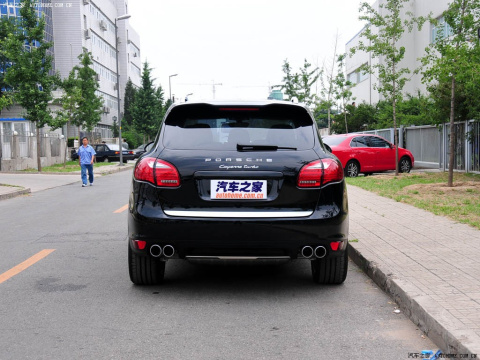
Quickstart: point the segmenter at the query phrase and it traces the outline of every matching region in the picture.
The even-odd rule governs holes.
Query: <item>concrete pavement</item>
[[[22,172],[6,173],[0,172],[0,200],[11,198],[16,196],[27,195],[31,193],[78,182],[81,187],[80,169],[79,171],[67,173],[32,173]],[[121,167],[117,164],[108,165],[94,168],[94,176],[102,176],[121,171],[129,170],[133,168],[135,162],[130,162]]]
[[[381,197],[357,187],[349,186],[350,226],[350,257],[360,267],[385,291],[391,295],[403,311],[443,350],[444,354],[470,354],[476,354],[480,359],[480,261],[480,230],[396,201]]]
[[[469,354],[468,359],[475,353],[480,360],[480,264],[480,230],[430,213],[426,211],[382,197],[353,186],[348,186],[350,214],[350,257],[385,291],[391,295],[401,310],[443,350],[444,354]],[[12,174],[0,173],[0,184],[16,185],[23,187],[0,186],[0,200],[28,190],[33,192],[77,182],[81,184],[79,173],[74,175],[56,175],[16,173]],[[114,165],[95,169],[96,176],[100,176],[113,172],[132,169],[133,163],[125,167]]]

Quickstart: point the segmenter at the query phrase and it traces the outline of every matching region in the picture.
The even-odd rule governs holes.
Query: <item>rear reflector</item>
[[[158,159],[148,157],[141,160],[136,166],[134,174],[135,179],[141,181],[145,181],[153,184],[160,187],[176,187],[180,185],[180,179],[179,174],[176,168],[171,164],[165,161]]]
[[[333,159],[324,159],[315,161],[314,161],[306,165],[301,169],[297,182],[297,186],[304,188],[318,187],[326,184],[332,182],[337,182],[342,180],[344,176],[343,169],[341,165],[337,161]]]
[[[134,244],[136,245],[137,249],[142,250],[144,250],[146,246],[146,241],[136,240],[134,240]]]
[[[332,242],[331,241],[330,246],[333,251],[337,251],[339,247],[340,243],[341,242]]]

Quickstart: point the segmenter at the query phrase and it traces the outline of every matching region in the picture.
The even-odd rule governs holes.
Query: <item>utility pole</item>
[[[215,99],[215,94],[216,90],[215,86],[218,85],[220,85],[221,87],[222,83],[215,83],[213,79],[212,81],[213,85],[213,99]]]

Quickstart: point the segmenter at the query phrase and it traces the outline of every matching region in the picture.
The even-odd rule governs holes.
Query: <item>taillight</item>
[[[137,165],[135,169],[134,176],[136,180],[145,181],[161,187],[176,187],[180,185],[180,179],[179,174],[176,168],[171,164],[165,161],[157,159],[150,157],[148,157],[141,160]]]
[[[323,176],[322,185],[324,185],[330,182],[337,182],[343,180],[344,176],[344,171],[342,166],[337,161],[333,159],[328,158],[322,160],[324,168],[324,172]]]
[[[297,184],[300,187],[318,187],[321,185],[322,167],[320,160],[318,160],[303,166],[298,177]]]
[[[298,177],[297,184],[298,186],[303,188],[318,187],[326,184],[330,182],[334,182],[341,181],[344,176],[343,169],[338,163],[338,162],[332,159],[324,159],[315,161],[303,166]]]

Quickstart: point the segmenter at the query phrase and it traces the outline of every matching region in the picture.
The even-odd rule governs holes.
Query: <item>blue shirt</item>
[[[80,164],[84,165],[87,164],[91,164],[92,162],[93,156],[97,154],[96,153],[92,146],[88,145],[85,148],[82,144],[77,151],[80,160]]]

